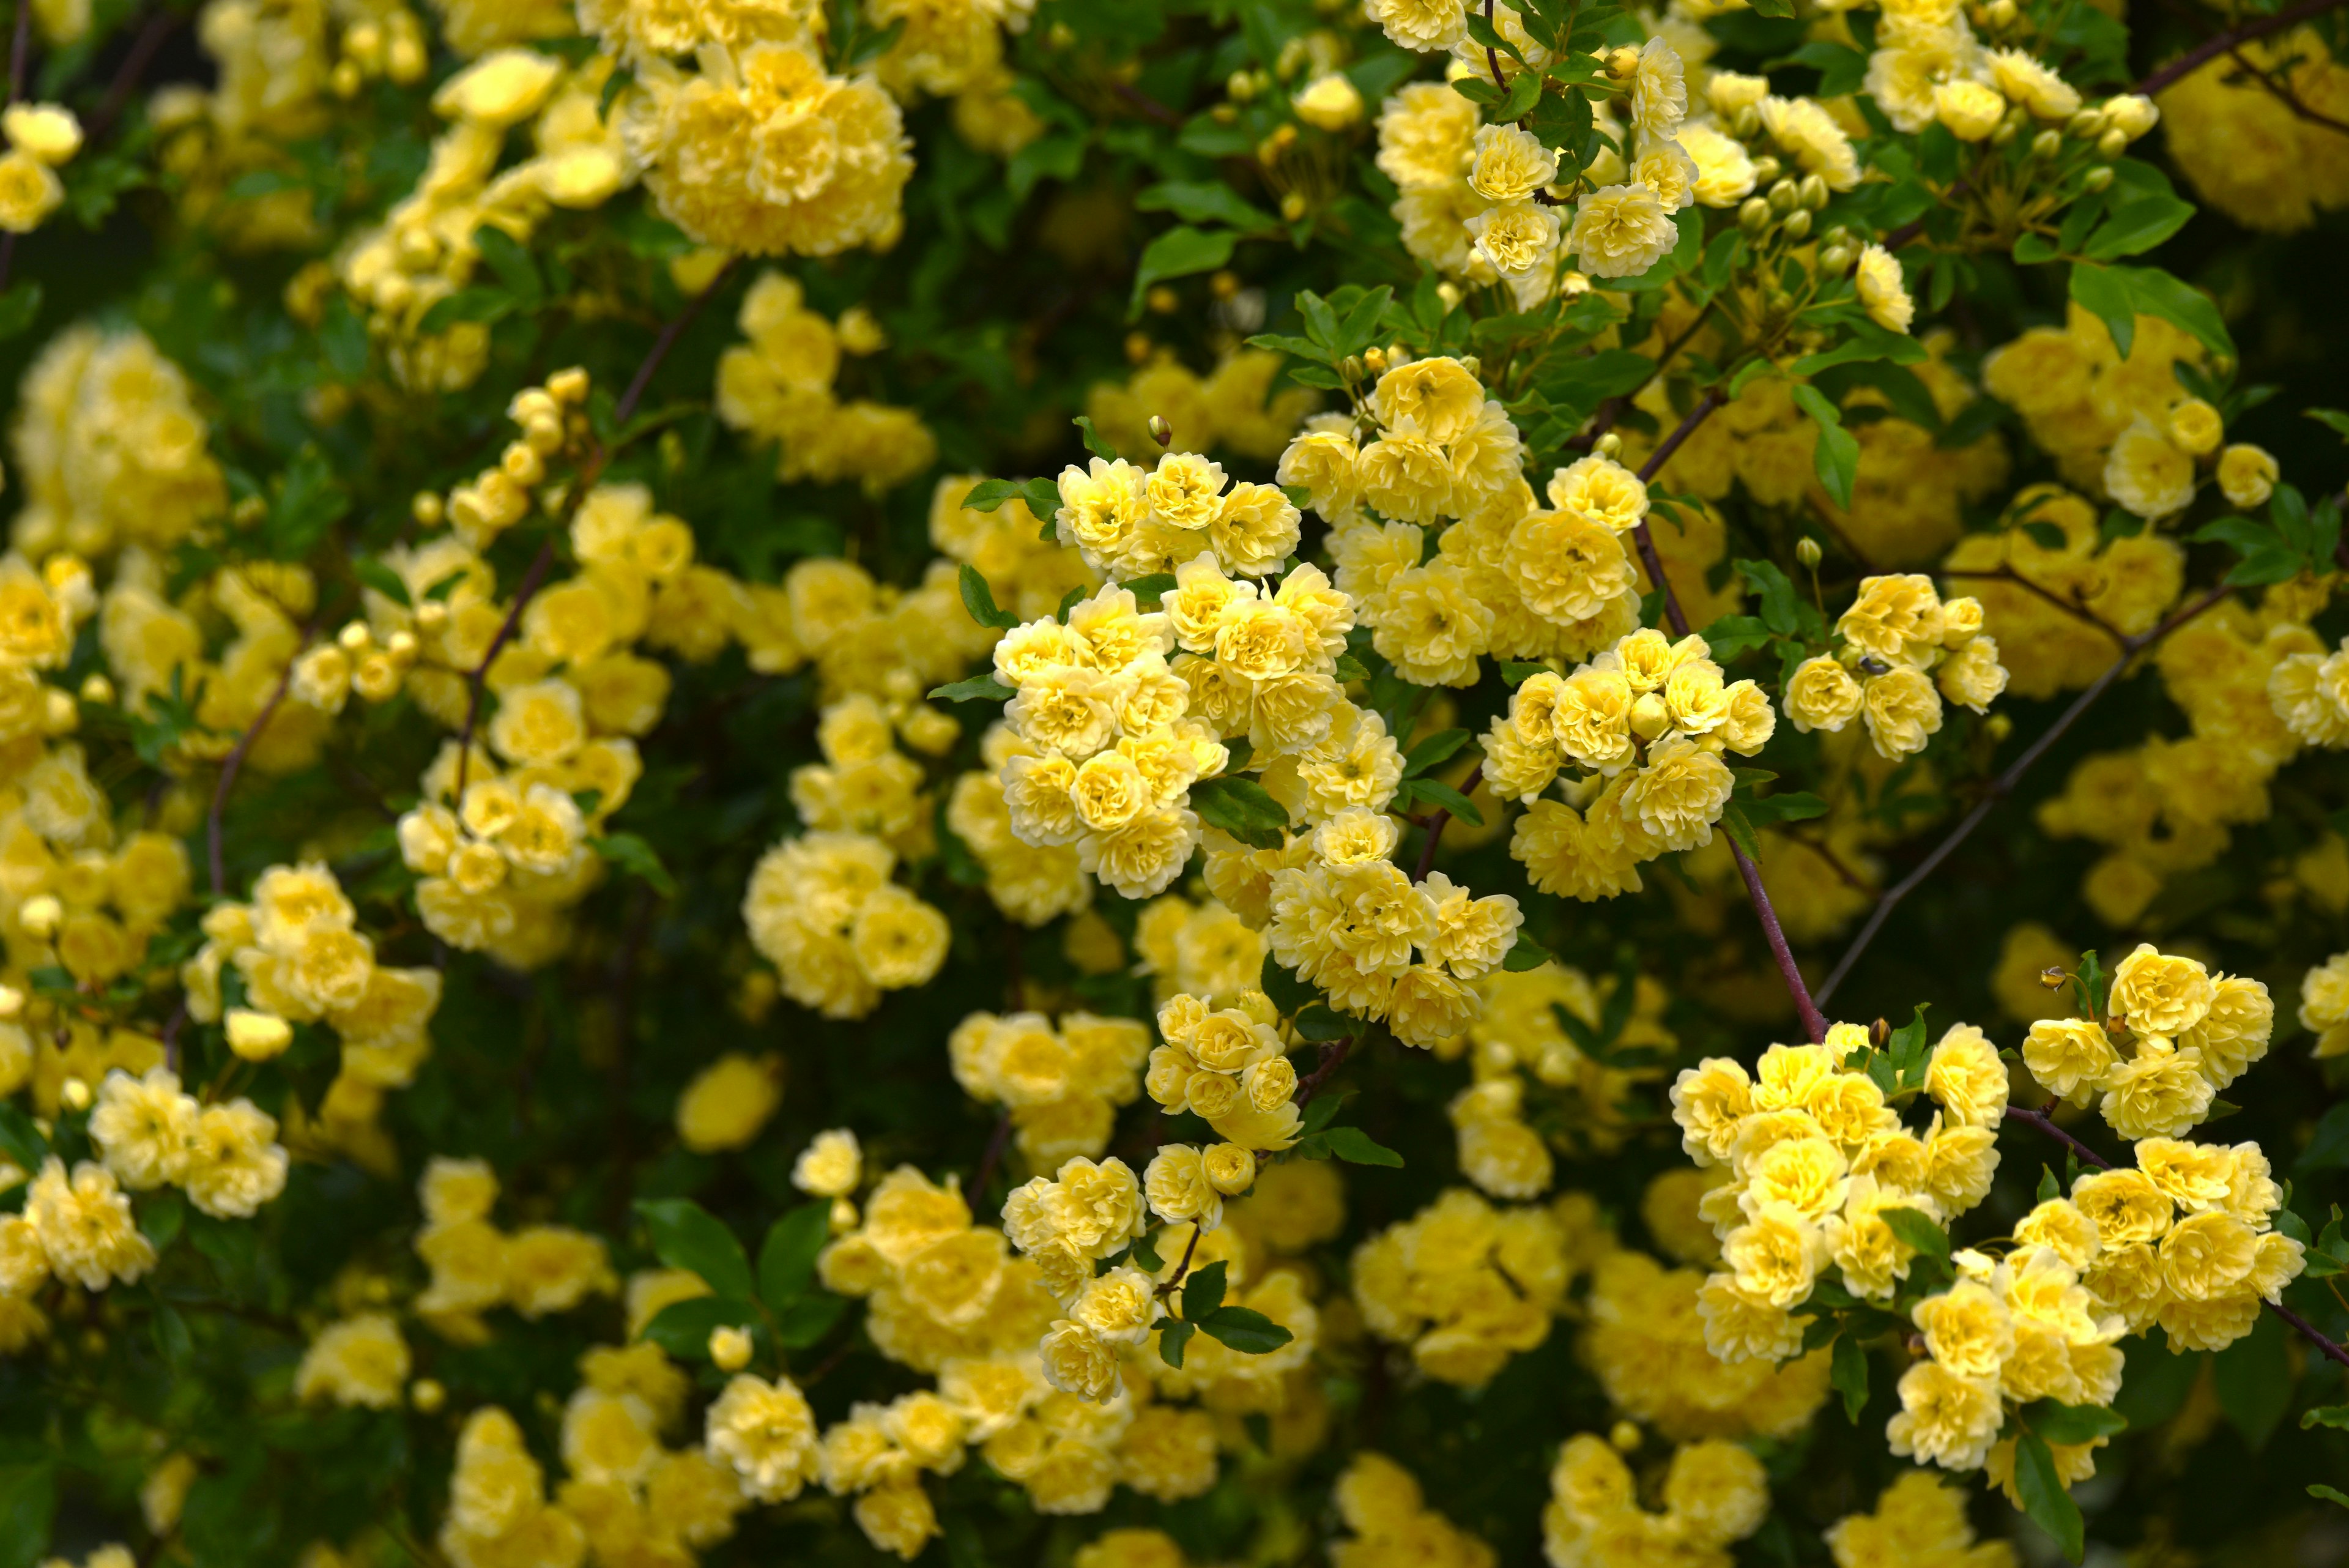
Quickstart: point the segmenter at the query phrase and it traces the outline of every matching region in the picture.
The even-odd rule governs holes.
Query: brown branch
[[[2239,45],[2228,48],[2227,54],[2238,67],[2250,75],[2297,117],[2336,131],[2349,135],[2349,125],[2303,104],[2289,85],[2249,58]],[[2180,0],[2164,0],[2165,8],[2193,25],[2208,39],[2213,32],[2201,13]]]
[[[2084,1163],[2104,1171],[2115,1168],[2114,1164],[2057,1125],[2044,1113],[2010,1105],[2003,1111],[2007,1119],[2023,1123],[2064,1145]],[[2319,1352],[2344,1367],[2349,1367],[2349,1351],[2328,1338],[2298,1313],[2274,1301],[2261,1303],[2311,1344]]]
[[[1196,1221],[1192,1221],[1193,1234],[1175,1272],[1166,1282],[1157,1287],[1155,1294],[1168,1295],[1181,1284],[1192,1263],[1199,1240],[1204,1229],[1203,1225]]]
[[[1506,97],[1508,90],[1508,83],[1505,80],[1498,60],[1497,51],[1488,44],[1485,48],[1489,69],[1495,84]],[[1489,27],[1495,25],[1495,0],[1484,0],[1484,18]]]
[[[1350,1054],[1356,1037],[1350,1035],[1324,1047],[1314,1072],[1299,1080],[1293,1096],[1293,1102],[1301,1106],[1307,1105]]]
[[[2117,644],[2126,645],[2127,636],[2100,617],[2007,566],[1993,571],[1971,571],[1943,567],[1939,575],[1948,578],[2008,582],[2025,588],[2052,605],[2105,634]]]
[[[1721,390],[1717,386],[1707,390],[1694,408],[1665,439],[1637,472],[1642,483],[1651,481],[1699,425],[1723,404]],[[1662,594],[1666,616],[1676,635],[1685,636],[1691,628],[1664,572],[1662,564],[1647,521],[1643,518],[1633,530],[1636,545],[1655,588]]]
[[[1178,126],[1184,121],[1181,114],[1144,94],[1127,83],[1113,80],[1110,83],[1112,91],[1119,99],[1146,117],[1164,126]]]
[[[1426,821],[1427,836],[1413,876],[1413,883],[1423,881],[1431,870],[1441,837],[1453,815],[1447,808],[1439,807]],[[1472,794],[1481,780],[1484,763],[1480,761],[1463,782],[1460,794],[1464,796]]]
[[[1818,1043],[1824,1040],[1826,1025],[1822,1012],[1806,988],[1757,868],[1743,848],[1732,840],[1731,850],[1783,981],[1796,1006],[1809,1042]]]
[[[1987,791],[1952,831],[1908,875],[1887,890],[1818,992],[1821,1002],[1830,999],[1887,920],[1894,908],[1937,869],[2013,789],[2026,773],[2126,671],[2134,658],[2187,622],[2203,613],[2229,592],[2221,584],[2144,634],[2123,639],[2123,652],[2020,756],[1992,782]]]
[[[86,140],[93,144],[109,132],[125,109],[139,80],[173,31],[181,24],[180,14],[166,7],[150,17],[129,49],[98,109],[86,126]]]
[[[999,1116],[978,1165],[965,1190],[966,1204],[972,1213],[978,1213],[988,1185],[1004,1154],[1012,1127],[1011,1113],[1007,1109]]]
[[[1680,335],[1669,340],[1656,360],[1656,369],[1640,387],[1628,397],[1610,397],[1603,400],[1594,414],[1589,430],[1568,439],[1565,444],[1569,450],[1588,451],[1613,426],[1621,410],[1666,372],[1673,358],[1702,328],[1710,315],[1710,306],[1698,313]]]
[[[526,571],[513,603],[478,664],[468,675],[468,703],[457,763],[453,805],[460,811],[487,673],[549,572],[563,526],[581,504],[610,458],[611,452],[599,443],[589,453],[569,490],[564,514]],[[657,369],[709,300],[726,285],[741,262],[740,254],[729,258],[709,283],[661,331],[615,407],[612,421],[616,446],[626,440],[625,427],[635,413]]]
[[[215,898],[226,895],[222,836],[222,815],[233,785],[261,730],[268,723],[286,695],[295,666],[316,635],[316,622],[304,631],[269,697],[223,760],[222,766],[206,816],[207,853],[211,889]]]
[[[2312,16],[2336,8],[2349,0],[2303,0],[2300,3],[2274,15],[2251,21],[2216,36],[2147,76],[2133,90],[2148,98],[2220,56],[2230,53],[2241,45],[2285,30]]]

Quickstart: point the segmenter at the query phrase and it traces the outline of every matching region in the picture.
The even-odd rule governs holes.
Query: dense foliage
[[[747,1562],[1210,1565],[2317,1563],[2349,1552],[2349,645],[2328,244],[2349,192],[2349,33],[2338,6],[2054,0],[17,0],[0,164],[0,385],[11,386],[0,617],[0,1563],[616,1568]]]

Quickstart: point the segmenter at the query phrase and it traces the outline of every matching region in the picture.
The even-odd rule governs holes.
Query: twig
[[[1709,388],[1693,409],[1665,439],[1637,472],[1642,483],[1651,481],[1699,425],[1723,404],[1720,388]],[[1691,628],[1664,572],[1662,563],[1647,521],[1643,518],[1633,530],[1636,545],[1655,588],[1662,594],[1666,617],[1676,635],[1685,636]]]
[[[1111,88],[1118,98],[1146,117],[1163,125],[1176,126],[1183,122],[1183,115],[1137,89],[1128,83],[1112,80]]]
[[[2021,1122],[2064,1145],[2084,1163],[2103,1171],[2115,1168],[2114,1163],[2061,1127],[2042,1112],[2010,1105],[2003,1110],[2006,1119]],[[2323,1355],[2344,1367],[2349,1367],[2349,1351],[2331,1340],[2299,1314],[2276,1301],[2261,1303]]]
[[[2339,132],[2349,134],[2349,125],[2303,104],[2288,84],[2281,81],[2247,57],[2238,44],[2226,51],[2234,63],[2254,78],[2294,115]],[[2212,32],[2201,13],[2180,0],[2164,0],[2165,8],[2194,26],[2207,39]]]
[[[2269,16],[2259,18],[2215,36],[2149,75],[2137,85],[2135,91],[2148,98],[2220,55],[2230,53],[2241,45],[2290,28],[2303,19],[2336,8],[2349,0],[2302,0],[2302,3]]]
[[[2122,654],[2077,697],[2069,708],[1993,781],[1983,796],[1950,834],[1911,872],[1884,892],[1868,919],[1816,994],[1822,1002],[1831,998],[1891,914],[1892,910],[1946,859],[2018,784],[2023,777],[2127,670],[2137,656],[2182,625],[2203,613],[2229,591],[2221,584],[2144,634],[2122,639]]]
[[[1006,1148],[1012,1126],[1011,1113],[1007,1108],[998,1119],[979,1164],[965,1190],[967,1207],[975,1214],[978,1212],[988,1185]]]
[[[1823,1042],[1827,1028],[1824,1017],[1806,988],[1756,867],[1742,847],[1732,840],[1731,850],[1783,981],[1795,1002],[1810,1042]]]
[[[1489,69],[1495,86],[1506,96],[1509,89],[1498,62],[1497,51],[1488,44],[1485,48]],[[1484,18],[1488,27],[1494,26],[1495,16],[1495,0],[1484,0]]]
[[[207,854],[211,889],[215,897],[225,897],[226,890],[222,839],[222,815],[233,785],[261,730],[268,723],[288,691],[295,669],[316,634],[316,623],[305,630],[267,700],[223,760],[222,770],[206,815]]]
[[[1588,451],[1612,427],[1624,406],[1634,401],[1646,389],[1665,374],[1673,358],[1702,328],[1710,315],[1710,306],[1696,316],[1681,334],[1668,342],[1657,358],[1655,369],[1642,385],[1627,397],[1610,397],[1603,400],[1593,417],[1590,429],[1568,440],[1565,444],[1570,450]]]
[[[140,78],[182,19],[178,13],[165,7],[150,17],[127,53],[100,105],[86,126],[86,140],[94,144],[110,130],[126,107]]]
[[[10,50],[7,102],[13,104],[23,97],[29,59],[31,5],[28,0],[18,0],[16,9]]]
[[[1324,1046],[1315,1070],[1299,1082],[1293,1096],[1294,1102],[1301,1106],[1309,1103],[1332,1075],[1349,1057],[1356,1037],[1349,1034],[1332,1044]]]
[[[2002,581],[2021,587],[2066,613],[2102,632],[2117,644],[2126,644],[2127,636],[2085,607],[2064,597],[2008,566],[1993,571],[1942,568],[1939,575],[1951,579]]]
[[[1182,1282],[1189,1269],[1204,1228],[1200,1223],[1193,1221],[1193,1234],[1175,1272],[1166,1282],[1157,1288],[1157,1293],[1164,1294],[1170,1293]]]
[[[1439,806],[1426,820],[1427,836],[1413,876],[1413,883],[1423,881],[1431,870],[1441,837],[1453,815],[1447,808]],[[1480,761],[1464,781],[1460,792],[1464,796],[1473,794],[1481,780],[1484,763]]]
[[[513,603],[476,667],[468,675],[468,704],[457,763],[454,803],[460,810],[487,673],[553,566],[556,540],[563,529],[554,529],[527,569]],[[621,438],[659,366],[709,301],[728,283],[742,259],[739,254],[729,258],[709,283],[661,331],[614,408],[612,422],[616,441]],[[575,512],[608,462],[610,452],[599,443],[588,455],[569,490],[564,514]]]

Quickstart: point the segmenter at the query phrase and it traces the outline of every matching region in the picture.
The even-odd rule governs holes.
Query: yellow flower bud
[[[254,1009],[230,1009],[223,1022],[230,1049],[242,1059],[255,1063],[266,1061],[283,1053],[292,1043],[292,1027],[285,1019]]]

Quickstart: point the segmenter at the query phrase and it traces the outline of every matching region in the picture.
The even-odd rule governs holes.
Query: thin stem
[[[233,784],[259,734],[272,718],[287,693],[295,669],[316,634],[316,624],[304,629],[299,641],[265,702],[226,755],[206,816],[207,855],[211,890],[215,897],[226,896],[222,817]]]
[[[1826,1020],[1808,992],[1754,863],[1733,839],[1731,850],[1783,981],[1795,1002],[1809,1041],[1816,1044],[1823,1041],[1826,1031]]]
[[[2211,607],[2229,591],[2223,585],[2213,588],[2148,631],[2123,640],[2123,652],[2011,765],[1994,779],[1982,797],[1950,834],[1908,875],[1885,891],[1861,929],[1817,993],[1822,1003],[1830,999],[1888,919],[1893,909],[1961,846],[2049,749],[2060,739],[2125,671],[2137,655]]]
[[[1637,472],[1642,483],[1651,480],[1677,450],[1723,401],[1719,387],[1709,389],[1682,422],[1670,433]],[[1662,595],[1666,617],[1676,635],[1685,636],[1690,630],[1688,621],[1664,573],[1662,564],[1647,521],[1643,518],[1633,531],[1636,545],[1653,585]]]
[[[1497,51],[1488,44],[1485,48],[1489,69],[1495,87],[1506,96],[1508,90],[1508,83],[1505,80],[1498,60]],[[1495,24],[1495,0],[1484,0],[1484,18],[1489,27]]]
[[[2316,110],[2302,101],[2287,83],[2278,80],[2274,75],[2251,60],[2237,44],[2226,51],[2234,63],[2251,77],[2295,115],[2307,121],[2349,135],[2349,124]],[[2179,0],[2164,0],[2165,8],[2194,26],[2207,39],[2212,33],[2202,13]]]
[[[1940,575],[1951,579],[2000,581],[2012,583],[2023,588],[2075,618],[2103,633],[2117,644],[2127,644],[2127,636],[2099,617],[2009,566],[1992,571],[1943,568]]]
[[[1447,808],[1438,807],[1426,822],[1426,839],[1413,875],[1413,883],[1423,881],[1431,870],[1441,837],[1453,815]],[[1464,796],[1473,794],[1481,780],[1484,763],[1480,761],[1464,781],[1460,792]]]
[[[2114,1168],[2114,1164],[2061,1127],[2042,1112],[2009,1105],[2003,1112],[2008,1120],[2021,1122],[2065,1146],[2084,1163],[2103,1171]],[[2327,1337],[2301,1314],[2278,1301],[2261,1303],[2326,1357],[2345,1367],[2349,1367],[2349,1351]]]
[[[12,104],[22,99],[28,67],[31,17],[31,0],[18,0],[16,9],[10,50],[7,102]]]
[[[2220,55],[2229,53],[2243,44],[2285,30],[2309,17],[2336,8],[2349,0],[2303,0],[2300,4],[2273,15],[2251,21],[2215,36],[2149,75],[2137,85],[2135,92],[2149,97]]]
[[[965,1190],[967,1207],[974,1213],[978,1213],[988,1186],[1005,1151],[1012,1127],[1012,1118],[1008,1109],[999,1116],[979,1164]]]
[[[150,17],[127,53],[100,105],[86,127],[86,140],[93,143],[107,135],[125,109],[140,77],[182,19],[176,12],[166,8]]]
[[[1324,1048],[1314,1071],[1299,1082],[1293,1096],[1294,1103],[1301,1106],[1309,1103],[1334,1073],[1349,1058],[1356,1038],[1350,1035]]]
[[[477,729],[486,675],[553,566],[557,539],[563,531],[560,525],[551,533],[526,572],[513,603],[479,663],[468,675],[468,703],[456,770],[455,804],[461,809],[473,740]],[[657,369],[709,300],[728,283],[742,259],[739,254],[730,258],[699,293],[662,329],[614,409],[612,422],[616,442],[626,439],[625,427],[635,413]],[[569,490],[563,522],[580,505],[609,461],[610,452],[599,444],[589,453]]]
[[[1203,1228],[1198,1222],[1193,1221],[1193,1233],[1176,1270],[1168,1282],[1157,1288],[1160,1294],[1171,1293],[1182,1282],[1192,1263]]]

